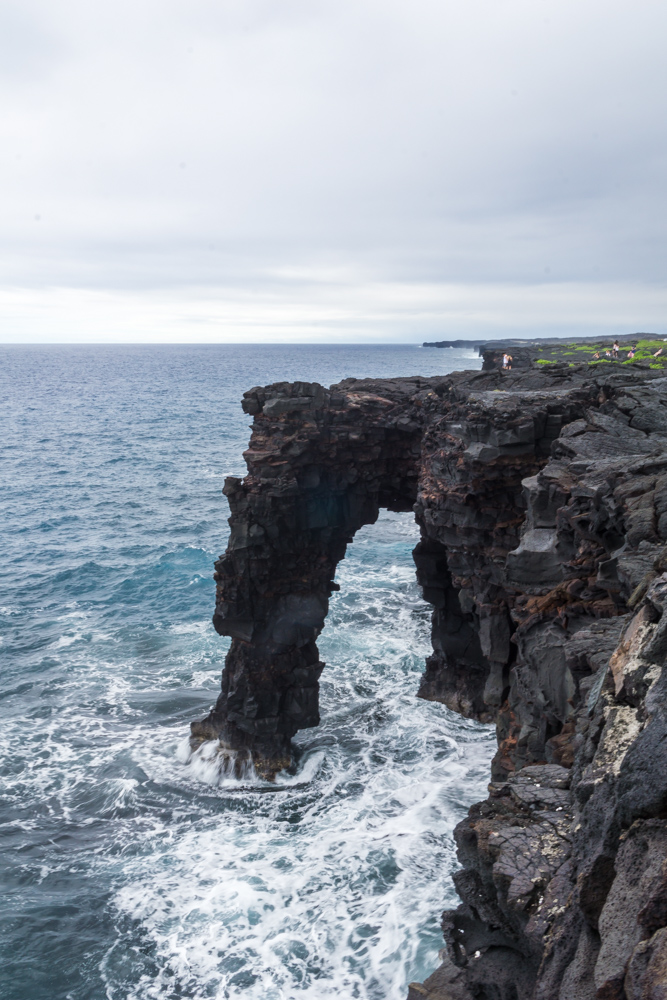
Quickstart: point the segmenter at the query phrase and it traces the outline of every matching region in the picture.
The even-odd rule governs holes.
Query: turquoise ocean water
[[[316,380],[326,385],[348,376],[432,375],[480,364],[465,352],[407,347],[221,346],[0,347],[0,746],[1,998],[10,1000],[163,1000],[243,997],[252,1000],[402,999],[408,982],[431,972],[442,944],[438,913],[454,900],[452,828],[471,803],[485,794],[493,732],[414,697],[429,644],[429,612],[415,583],[411,552],[418,535],[409,515],[386,514],[358,534],[335,578],[341,585],[319,643],[323,660],[320,728],[299,733],[300,768],[272,785],[224,779],[206,758],[187,762],[187,726],[214,702],[227,643],[214,633],[212,563],[226,545],[228,509],[220,491],[225,474],[243,474],[249,420],[238,404],[244,389],[278,380]]]

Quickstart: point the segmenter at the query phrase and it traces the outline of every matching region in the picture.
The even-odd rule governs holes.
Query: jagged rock
[[[598,991],[602,990],[604,995],[623,997],[623,985],[630,960],[638,945],[667,923],[667,821],[654,819],[636,821],[621,838],[621,843],[615,859],[615,875],[598,921],[601,944],[594,970],[594,978]]]
[[[648,940],[643,940],[636,948],[628,964],[627,971],[623,984],[627,1000],[665,1000],[667,996],[667,928],[663,927]]]
[[[455,833],[462,867],[454,879],[462,904],[442,917],[447,953],[442,967],[424,984],[411,984],[409,997],[457,1000],[665,1000],[667,957],[667,536],[667,378],[651,368],[552,364],[537,369],[528,351],[526,365],[426,379],[347,380],[328,389],[311,383],[280,383],[247,391],[242,405],[254,418],[246,479],[227,479],[231,533],[227,551],[216,564],[217,596],[214,627],[232,638],[216,706],[206,719],[193,724],[193,739],[219,739],[228,750],[251,753],[259,771],[269,777],[291,760],[290,739],[298,729],[319,724],[317,641],[326,616],[337,564],[357,529],[376,520],[380,508],[414,512],[422,535],[414,554],[418,580],[433,607],[432,645],[418,694],[473,718],[497,722],[498,744],[487,801],[475,805]]]

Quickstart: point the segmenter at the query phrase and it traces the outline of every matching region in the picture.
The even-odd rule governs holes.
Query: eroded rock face
[[[232,638],[218,702],[208,718],[192,725],[195,739],[220,739],[231,749],[251,752],[259,769],[269,775],[290,760],[290,737],[300,728],[317,725],[320,663],[316,643],[325,619],[336,567],[356,529],[375,520],[381,507],[414,511],[422,533],[414,557],[424,596],[433,606],[433,648],[418,693],[473,718],[497,722],[499,743],[487,800],[474,807],[455,832],[462,866],[455,879],[462,905],[442,918],[448,958],[428,982],[411,986],[410,997],[491,1000],[648,1000],[667,998],[667,557],[667,381],[659,371],[549,366],[551,370],[463,373],[434,379],[348,380],[330,389],[303,383],[275,385],[246,392],[243,408],[255,416],[246,479],[225,482],[232,513],[229,548],[217,564],[216,629]]]

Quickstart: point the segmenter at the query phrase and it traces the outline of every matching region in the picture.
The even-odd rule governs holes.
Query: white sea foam
[[[222,746],[219,740],[207,740],[193,750],[188,742],[187,754],[183,743],[178,744],[177,758],[188,765],[189,776],[195,780],[218,786],[227,784],[233,788],[238,787],[239,781],[243,784],[254,784],[259,781],[251,758],[247,753],[232,751]]]
[[[7,760],[17,761],[16,773],[5,778],[9,802],[30,801],[40,812],[13,822],[19,844],[29,844],[47,817],[78,832],[81,849],[63,858],[57,841],[35,870],[35,882],[47,890],[54,880],[84,878],[111,885],[116,939],[99,966],[109,1000],[174,1000],[178,997],[261,1000],[378,1000],[402,995],[409,980],[425,976],[435,965],[442,942],[437,916],[453,895],[450,877],[455,865],[452,830],[468,804],[483,795],[493,741],[491,732],[414,696],[429,649],[429,610],[420,599],[409,554],[415,527],[390,516],[358,535],[338,573],[342,591],[334,597],[319,649],[327,665],[321,679],[321,726],[296,736],[298,767],[270,784],[257,778],[249,765],[240,781],[233,773],[235,765],[214,740],[191,751],[186,723],[204,713],[214,696],[224,645],[199,624],[164,631],[196,643],[174,664],[155,658],[152,645],[130,664],[100,654],[90,663],[85,643],[71,643],[61,653],[72,658],[48,681],[59,698],[59,711],[24,729],[19,744],[9,731],[0,734]],[[194,677],[204,690],[202,705],[186,708],[181,721],[147,717],[145,708],[193,686]]]
[[[413,697],[428,644],[428,613],[416,591],[412,567],[404,561],[375,566],[375,540],[363,534],[338,575],[343,588],[335,600],[320,647],[328,665],[322,678],[322,723],[318,730],[298,734],[299,764],[294,774],[281,773],[272,785],[247,775],[240,781],[232,777],[230,759],[213,740],[192,751],[187,739],[172,743],[171,769],[182,766],[182,780],[211,788],[207,807],[172,818],[169,839],[155,842],[151,854],[130,859],[124,867],[124,883],[114,897],[122,948],[124,920],[139,928],[154,957],[150,969],[133,979],[132,989],[114,971],[119,954],[109,953],[104,969],[110,1000],[172,997],[324,1000],[346,997],[370,1000],[402,995],[408,981],[434,967],[442,941],[437,924],[438,914],[453,895],[450,879],[455,863],[452,831],[466,804],[483,794],[492,740],[489,731],[453,716],[442,707]],[[143,761],[155,780],[166,780],[169,759]]]
[[[126,869],[127,881],[114,900],[119,912],[139,923],[157,951],[159,978],[143,977],[129,997],[166,997],[186,989],[193,996],[236,997],[377,998],[401,994],[408,976],[419,964],[424,928],[430,926],[433,943],[425,947],[434,963],[438,944],[435,920],[449,893],[447,877],[453,866],[451,790],[464,782],[471,768],[458,754],[439,773],[416,776],[414,767],[403,773],[388,767],[358,782],[363,770],[353,766],[342,771],[335,752],[329,768],[323,765],[323,752],[307,757],[300,775],[282,779],[280,791],[267,794],[244,792],[246,808],[242,814],[214,815],[181,824],[159,865],[153,856],[146,872],[143,861]],[[285,801],[286,792],[307,787],[318,780],[314,793]]]
[[[56,643],[56,646],[62,648],[69,646],[73,644],[84,637],[83,633],[76,633],[73,635],[60,636]]]
[[[205,635],[209,632],[211,627],[209,621],[190,622],[171,624],[170,629],[173,633],[181,635],[192,635],[194,634]]]

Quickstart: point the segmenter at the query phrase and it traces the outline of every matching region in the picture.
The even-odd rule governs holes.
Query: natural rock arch
[[[315,643],[326,618],[336,567],[358,528],[376,521],[379,510],[414,511],[422,536],[414,554],[418,580],[433,606],[433,648],[419,694],[486,722],[492,720],[507,691],[511,648],[507,595],[493,567],[518,545],[524,509],[521,481],[545,464],[550,444],[562,426],[562,416],[547,409],[572,411],[572,404],[531,398],[533,413],[525,412],[525,397],[471,393],[469,372],[460,391],[456,377],[347,381],[328,390],[315,383],[282,383],[249,391],[243,399],[244,410],[255,417],[251,442],[245,454],[249,472],[245,479],[227,478],[224,490],[231,508],[231,532],[226,553],[216,564],[217,595],[214,625],[219,633],[233,638],[223,672],[221,693],[211,715],[193,726],[193,736],[201,739],[220,738],[229,749],[250,751],[260,772],[270,774],[290,761],[290,739],[298,730],[319,724],[318,680],[323,668]]]

